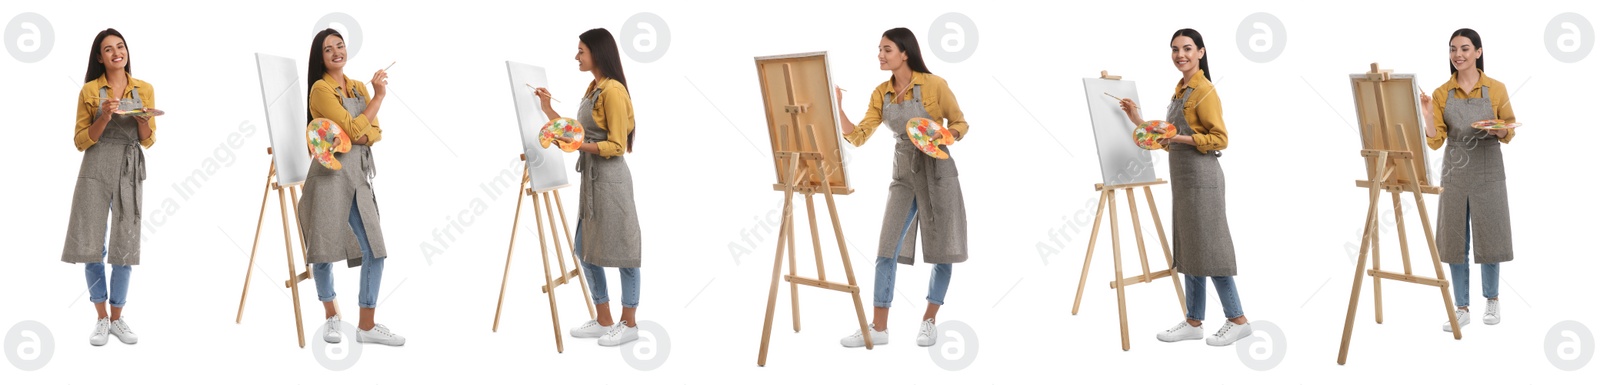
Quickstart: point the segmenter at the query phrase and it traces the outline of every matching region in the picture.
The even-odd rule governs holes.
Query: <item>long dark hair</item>
[[[1462,28],[1453,32],[1450,38],[1452,40],[1456,37],[1467,37],[1475,49],[1482,49],[1481,37],[1475,30],[1468,28]],[[1481,53],[1475,64],[1477,69],[1483,70],[1484,66],[1484,60]],[[1450,69],[1452,75],[1456,74],[1457,70],[1452,63]],[[1455,47],[1451,47],[1452,51]]]
[[[91,47],[85,79],[85,83],[91,82],[105,74],[106,70],[105,64],[99,61],[99,56],[100,44],[109,36],[115,36],[123,40],[126,48],[126,40],[121,33],[113,28],[108,28],[98,33],[94,39]],[[125,59],[127,62],[123,70],[131,76],[132,69],[130,59]]]
[[[1174,40],[1180,36],[1185,36],[1191,38],[1194,42],[1197,49],[1201,49],[1205,48],[1205,44],[1201,35],[1198,31],[1188,28],[1184,28],[1175,32],[1169,41]],[[1209,68],[1209,54],[1202,56],[1199,62],[1199,68],[1207,80],[1210,81],[1212,76],[1211,70]]]
[[[913,32],[907,28],[901,27],[887,30],[883,33],[882,37],[886,38],[895,44],[897,48],[906,54],[907,58],[907,63],[913,71],[929,74],[931,73],[921,55],[919,45]]]
[[[626,92],[628,88],[617,45],[613,36],[608,30],[601,28],[595,28],[580,34],[579,38],[581,43],[588,47],[591,58],[591,63],[602,77],[613,79],[623,85]],[[634,137],[638,127],[628,133],[628,152],[632,152]]]
[[[307,104],[307,122],[313,119],[309,106],[309,94],[317,81],[321,80],[328,70],[324,62],[321,51],[322,45],[328,36],[337,36],[343,39],[342,35],[336,30],[332,28],[327,28],[316,35],[311,45],[308,61],[308,66],[307,77],[308,81],[307,88],[308,95]]]

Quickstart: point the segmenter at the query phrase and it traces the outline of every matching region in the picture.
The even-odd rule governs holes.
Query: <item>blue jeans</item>
[[[1206,277],[1189,275],[1185,274],[1185,295],[1188,311],[1186,317],[1198,321],[1203,321],[1206,299]],[[1215,284],[1219,299],[1224,309],[1224,314],[1227,319],[1233,319],[1244,315],[1239,299],[1236,285],[1232,276],[1214,276],[1210,279]]]
[[[580,254],[582,242],[582,224],[581,219],[576,231],[573,254],[580,257],[580,264],[583,268],[589,284],[591,296],[595,305],[609,303],[609,297],[606,282],[606,277],[603,267],[583,261]],[[622,305],[626,308],[637,308],[639,304],[640,286],[640,268],[618,268],[621,279],[623,294]]]
[[[1471,235],[1470,202],[1467,207],[1466,245],[1463,263],[1449,263],[1455,302],[1458,307],[1467,307],[1469,303],[1470,279]],[[1483,297],[1488,298],[1497,298],[1500,270],[1500,263],[1488,263],[1481,266]]]
[[[880,256],[875,261],[874,307],[889,308],[893,298],[893,291],[897,270],[897,259],[900,248],[897,244],[895,255],[886,257]],[[934,264],[930,279],[928,293],[926,299],[930,304],[943,305],[951,277],[952,271],[952,264]],[[909,229],[916,217],[917,209],[915,199],[913,199],[911,209],[905,221],[899,243],[903,244]]]
[[[348,222],[360,246],[362,257],[358,303],[361,308],[375,308],[377,304],[377,298],[386,258],[378,258],[373,255],[357,204],[353,199]],[[314,279],[319,300],[323,302],[329,302],[336,298],[332,273],[332,263],[315,263],[312,268],[312,274]]]
[[[85,263],[85,273],[91,303],[99,303],[106,302],[109,297],[110,306],[120,308],[126,304],[126,295],[129,287],[132,265],[112,265],[112,272],[109,284],[105,272],[105,264],[101,262]],[[102,247],[102,261],[106,257],[108,245]],[[107,232],[108,241],[110,232],[110,224],[108,221]]]

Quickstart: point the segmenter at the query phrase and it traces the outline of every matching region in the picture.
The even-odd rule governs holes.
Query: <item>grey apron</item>
[[[1169,168],[1172,181],[1172,245],[1175,268],[1178,272],[1194,276],[1236,276],[1235,252],[1226,216],[1225,201],[1225,176],[1219,162],[1220,151],[1200,153],[1194,145],[1169,142]],[[1180,99],[1174,99],[1169,106],[1168,119],[1178,130],[1178,135],[1195,135],[1184,114],[1183,107],[1194,89],[1188,87]]]
[[[366,145],[352,145],[350,151],[334,155],[343,167],[339,170],[333,170],[312,161],[303,189],[304,195],[299,203],[299,222],[308,250],[308,263],[328,263],[344,260],[350,268],[361,265],[362,255],[359,242],[349,223],[353,199],[359,211],[370,248],[375,258],[385,258],[387,253],[381,230],[379,210],[370,181],[376,175],[370,147]],[[361,93],[349,98],[340,87],[334,90],[340,96],[343,107],[354,117],[363,112],[368,105]]]
[[[923,262],[934,264],[959,263],[968,259],[966,217],[956,164],[953,159],[936,159],[923,153],[912,144],[904,129],[911,118],[932,118],[923,106],[919,84],[913,87],[911,99],[893,104],[893,94],[885,94],[882,111],[884,125],[888,126],[896,139],[894,161],[887,205],[880,235],[880,245],[877,256],[883,257],[894,256],[900,264],[914,264],[918,229],[922,229]],[[916,213],[910,212],[915,203]],[[948,153],[950,149],[940,146]]]
[[[1487,86],[1482,86],[1480,98],[1457,99],[1452,90],[1445,104],[1444,119],[1448,129],[1445,166],[1442,171],[1443,191],[1440,195],[1436,240],[1442,261],[1448,263],[1464,263],[1469,210],[1474,254],[1472,260],[1477,263],[1499,263],[1513,260],[1512,243],[1504,164],[1498,138],[1486,132],[1470,127],[1473,122],[1495,118]]]
[[[139,143],[137,121],[130,116],[113,116],[107,124],[99,140],[85,150],[74,192],[62,260],[69,263],[95,263],[104,260],[114,265],[139,265],[140,248],[142,197],[142,184],[145,177],[144,157]],[[144,107],[137,85],[132,87],[132,99],[121,101],[119,109],[132,110]],[[106,100],[108,87],[102,87],[99,92],[100,100]],[[110,212],[110,241],[107,249],[108,212]],[[95,118],[101,113],[97,110]]]
[[[579,255],[584,262],[603,267],[636,268],[641,266],[641,234],[635,206],[631,173],[624,156],[615,156],[608,159],[596,154],[581,153],[576,168],[581,176],[579,206],[580,218],[577,230],[586,234]],[[610,133],[594,121],[592,112],[601,92],[599,88],[582,101],[578,109],[578,121],[584,129],[584,143],[594,143],[605,141]]]

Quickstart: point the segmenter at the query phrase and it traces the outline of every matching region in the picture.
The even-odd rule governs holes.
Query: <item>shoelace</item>
[[[96,329],[92,336],[97,336],[109,333],[109,329],[110,325],[109,322],[102,319],[101,321],[97,321]]]
[[[625,323],[619,322],[609,329],[607,332],[607,336],[614,337],[623,333],[626,329]]]
[[[1172,333],[1180,330],[1188,326],[1187,322],[1183,322],[1167,330],[1167,333]]]
[[[1231,322],[1224,322],[1223,326],[1220,328],[1218,330],[1214,335],[1217,338],[1222,338],[1236,325]]]
[[[116,327],[120,333],[125,334],[133,334],[130,327],[128,327],[126,323],[119,320],[112,323],[111,327]]]
[[[920,335],[925,336],[932,336],[933,332],[933,328],[934,324],[931,322],[923,321],[923,327],[919,330]]]
[[[1498,313],[1499,307],[1498,300],[1494,301],[1488,301],[1487,310],[1488,313]]]
[[[384,326],[382,325],[375,325],[371,331],[373,331],[382,334],[382,335],[391,337],[395,335]]]

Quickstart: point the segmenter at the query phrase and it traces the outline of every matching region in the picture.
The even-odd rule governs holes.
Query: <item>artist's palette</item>
[[[921,151],[928,155],[937,159],[949,159],[949,155],[937,146],[942,145],[949,145],[954,143],[954,138],[950,131],[935,121],[924,118],[914,118],[907,121],[906,128],[907,134],[911,142]],[[941,136],[936,141],[931,136],[933,132],[938,132]]]
[[[1490,120],[1485,120],[1472,123],[1472,128],[1483,130],[1496,130],[1517,128],[1521,126],[1521,123],[1512,122],[1508,122],[1498,119],[1494,119]]]
[[[1157,140],[1162,139],[1170,139],[1176,136],[1178,129],[1173,125],[1167,122],[1158,120],[1149,120],[1135,129],[1133,135],[1135,142],[1140,148],[1148,150],[1158,150],[1163,149],[1163,145]]]
[[[539,138],[541,147],[548,148],[554,142],[559,148],[565,152],[571,152],[576,151],[583,142],[584,130],[580,123],[573,119],[569,118],[555,118],[545,124],[540,130],[540,134]],[[562,144],[556,141],[558,137],[568,140],[567,144]]]
[[[164,111],[152,108],[141,108],[143,109],[129,110],[123,110],[115,111],[116,114],[120,116],[141,117],[155,117],[164,115]]]
[[[333,154],[347,152],[351,149],[351,141],[347,134],[336,124],[327,118],[319,118],[311,121],[306,128],[307,145],[312,157],[325,167],[334,170],[339,170],[343,167],[340,163]]]

